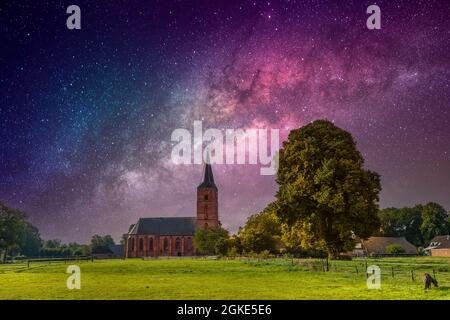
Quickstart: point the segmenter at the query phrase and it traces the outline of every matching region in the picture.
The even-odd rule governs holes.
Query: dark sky
[[[366,9],[373,1],[77,1],[2,1],[0,5],[1,44],[0,57],[0,201],[26,211],[31,221],[39,227],[43,237],[85,242],[95,233],[112,234],[117,241],[140,216],[195,216],[195,194],[202,172],[202,165],[175,165],[171,160],[171,132],[180,127],[192,131],[194,120],[203,120],[203,128],[279,128],[283,140],[290,129],[304,125],[316,119],[327,118],[353,134],[366,160],[366,167],[382,175],[381,207],[410,205],[431,201],[439,202],[450,210],[450,107],[449,102],[450,56],[449,1],[376,1],[381,9],[381,30],[368,30]],[[274,176],[261,176],[256,165],[212,165],[220,194],[220,219],[232,232],[272,200],[276,190]],[[81,7],[82,30],[66,29],[66,8],[72,3]]]

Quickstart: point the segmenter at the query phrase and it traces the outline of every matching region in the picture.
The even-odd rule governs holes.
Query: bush
[[[399,244],[391,244],[387,246],[386,245],[385,252],[388,254],[397,255],[405,253],[407,251]]]
[[[352,257],[348,255],[340,255],[336,257],[335,260],[350,261],[352,260]]]

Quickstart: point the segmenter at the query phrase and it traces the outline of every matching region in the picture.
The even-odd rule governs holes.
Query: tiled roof
[[[138,222],[131,230],[128,234],[141,235],[194,235],[196,226],[196,217],[168,217],[166,218],[140,218]]]
[[[432,239],[429,246],[430,248],[437,249],[450,248],[450,235],[444,235],[440,236],[437,236]]]

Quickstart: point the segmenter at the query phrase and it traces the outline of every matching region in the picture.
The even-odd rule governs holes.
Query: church
[[[221,226],[218,216],[218,190],[214,180],[211,164],[207,163],[204,169],[204,177],[202,182],[197,188],[197,210],[195,217],[169,217],[147,218],[140,218],[137,223],[130,228],[128,234],[124,235],[125,241],[125,258],[147,257],[170,256],[191,256],[197,254],[192,240],[197,228],[204,228]]]

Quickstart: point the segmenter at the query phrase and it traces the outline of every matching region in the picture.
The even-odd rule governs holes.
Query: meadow
[[[226,299],[403,299],[450,299],[450,258],[416,257],[414,258],[391,258],[345,261],[330,261],[330,272],[323,272],[323,261],[306,259],[247,259],[219,260],[192,258],[140,260],[142,259],[84,261],[67,263],[61,262],[45,262],[28,264],[12,264],[0,265],[0,299]],[[366,265],[377,265],[382,269],[381,290],[367,290],[365,268]],[[69,275],[65,272],[69,264],[77,264],[81,270],[81,290],[67,290],[66,282]],[[422,279],[423,272],[433,273],[433,269],[439,282],[439,287],[426,291],[423,286]]]

